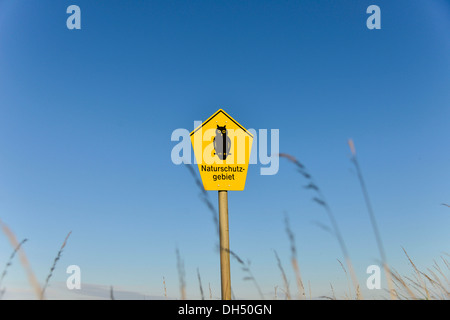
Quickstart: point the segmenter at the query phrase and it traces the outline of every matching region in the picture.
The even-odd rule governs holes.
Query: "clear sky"
[[[180,299],[176,247],[185,264],[187,298],[200,299],[197,267],[206,293],[210,283],[213,298],[220,298],[218,239],[211,216],[187,167],[171,162],[172,132],[179,127],[192,131],[195,120],[205,120],[221,107],[246,128],[280,130],[280,152],[289,153],[303,163],[320,187],[334,213],[363,290],[367,278],[366,267],[377,263],[380,258],[347,141],[353,138],[390,264],[406,276],[413,272],[402,250],[402,246],[423,270],[450,249],[450,208],[441,204],[450,202],[450,2],[445,0],[397,1],[319,1],[315,0],[279,1],[98,1],[0,0],[0,219],[11,228],[19,240],[28,239],[23,248],[40,284],[44,283],[54,259],[68,231],[73,231],[50,281],[47,298],[109,298],[109,286],[115,287],[117,298],[164,298],[163,276],[169,298]],[[322,207],[312,201],[313,193],[303,188],[307,183],[291,162],[281,158],[277,175],[260,175],[261,164],[250,165],[245,191],[229,193],[230,249],[247,262],[265,298],[273,298],[275,285],[281,290],[283,282],[273,250],[277,251],[294,292],[295,276],[290,264],[290,246],[283,219],[287,213],[295,238],[300,269],[305,283],[310,283],[313,298],[331,294],[330,282],[340,298],[349,287],[338,260],[344,261],[337,240],[316,224],[330,224]],[[6,289],[3,298],[35,298],[17,256],[0,286]],[[235,298],[259,298],[258,291],[236,260],[231,260],[232,289]],[[82,291],[68,290],[65,286],[68,265],[80,266]],[[81,7],[81,31],[66,28],[67,7],[73,3]],[[373,3],[381,7],[381,30],[368,30],[366,8]],[[13,249],[4,235],[0,236],[0,273]],[[387,296],[383,290],[365,291],[367,297]],[[217,191],[208,191],[211,202],[217,206]]]

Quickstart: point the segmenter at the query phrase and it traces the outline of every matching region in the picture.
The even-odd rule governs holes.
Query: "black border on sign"
[[[219,109],[218,111],[211,116],[196,129],[189,135],[191,136],[196,132],[210,121],[217,115],[221,112],[227,117],[240,128],[251,137],[253,138],[253,135],[249,132],[236,121],[222,109]]]

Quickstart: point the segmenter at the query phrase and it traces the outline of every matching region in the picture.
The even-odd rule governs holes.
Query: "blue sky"
[[[162,297],[164,276],[169,297],[180,298],[175,248],[179,249],[185,265],[188,298],[200,298],[196,272],[199,268],[205,292],[209,282],[216,298],[220,296],[218,241],[212,219],[187,168],[173,164],[169,155],[176,143],[169,139],[176,128],[193,129],[195,120],[205,120],[221,107],[248,129],[280,129],[280,151],[291,154],[305,164],[326,197],[338,221],[361,284],[365,284],[366,268],[380,258],[346,140],[353,138],[381,232],[389,263],[406,274],[412,272],[402,251],[402,245],[420,267],[427,268],[444,252],[449,252],[450,209],[441,203],[450,203],[449,139],[450,99],[450,5],[449,1],[128,1],[0,1],[0,219],[14,231],[18,239],[30,239],[23,247],[39,281],[43,284],[57,252],[68,232],[73,231],[49,286],[49,298],[107,297],[109,285],[137,297]],[[289,240],[284,229],[284,213],[288,214],[296,240],[299,264],[305,282],[311,281],[312,296],[331,295],[330,282],[342,298],[347,286],[345,276],[336,259],[344,260],[336,240],[313,222],[329,223],[323,209],[311,200],[313,194],[303,188],[306,182],[287,159],[280,159],[280,171],[274,176],[259,175],[260,164],[250,166],[245,191],[229,193],[230,246],[238,255],[251,261],[251,269],[267,298],[273,297],[275,287],[284,285],[272,250],[277,250],[293,288],[296,282],[290,264]],[[6,289],[5,297],[31,297],[25,274],[16,258],[2,284]],[[234,259],[231,265],[233,293],[239,298],[258,298],[258,293]],[[80,265],[82,276],[82,294],[65,289],[66,266]],[[73,3],[81,7],[82,30],[66,29],[66,8]],[[368,30],[366,8],[373,3],[381,7],[381,30]],[[0,266],[4,265],[13,250],[5,236],[0,242]],[[208,196],[215,205],[218,193],[211,191]],[[384,291],[367,292],[367,296],[382,296]]]

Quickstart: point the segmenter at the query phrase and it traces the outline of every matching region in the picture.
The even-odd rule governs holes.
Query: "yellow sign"
[[[244,190],[253,139],[253,135],[249,132],[223,110],[221,108],[198,127],[190,134],[191,141],[203,184],[205,190],[234,190],[239,191]]]

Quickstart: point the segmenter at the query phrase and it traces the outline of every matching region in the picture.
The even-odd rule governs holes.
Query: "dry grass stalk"
[[[284,290],[286,294],[286,298],[289,300],[291,300],[291,296],[289,288],[289,284],[285,273],[278,255],[276,251],[274,249],[274,253],[280,270],[282,275],[284,286],[285,289]]]
[[[312,300],[311,285],[309,279],[308,282],[309,292],[310,300]]]
[[[41,297],[41,288],[33,272],[29,263],[26,255],[22,247],[19,246],[19,243],[16,238],[14,234],[5,223],[0,220],[0,226],[3,232],[7,237],[11,245],[14,249],[20,247],[19,248],[18,250],[20,261],[26,272],[28,280],[31,286],[34,290],[37,298],[40,299]]]
[[[396,295],[394,294],[392,281],[389,270],[386,257],[384,248],[378,227],[370,200],[366,185],[365,184],[359,164],[356,155],[356,151],[354,143],[352,139],[349,139],[348,142],[352,155],[352,162],[354,163],[365,201],[372,227],[373,228],[377,244],[379,249],[383,267],[386,277],[389,289],[391,300],[396,300]]]
[[[443,300],[447,298],[450,298],[450,293],[445,286],[444,286],[439,278],[431,269],[427,268],[428,272],[432,275],[433,279],[431,277],[424,273],[422,273],[427,279],[435,289],[439,291],[439,293],[434,292],[433,295],[435,299],[441,299]]]
[[[165,279],[163,276],[163,282],[164,292],[164,296],[166,300],[167,298],[167,292]]]
[[[248,259],[246,264],[235,252],[234,252],[226,248],[222,248],[221,250],[225,250],[225,251],[230,253],[230,254],[241,266],[242,270],[248,274],[248,276],[244,277],[243,280],[251,280],[254,284],[260,296],[261,300],[264,300],[264,296],[256,280],[251,271],[250,266],[250,262]]]
[[[16,254],[20,248],[27,240],[28,239],[23,239],[19,244],[13,251],[9,258],[1,275],[0,280],[0,289],[3,280],[7,273],[7,269],[12,265],[12,262]],[[0,296],[1,298],[1,294]]]
[[[395,281],[394,282],[394,284],[396,284],[395,282],[396,280],[401,286],[401,288],[398,284],[397,286],[400,290],[402,288],[406,290],[408,294],[411,299],[416,300],[417,298],[415,295],[406,283],[399,274],[398,272],[393,269],[391,269],[390,273],[392,277]],[[397,292],[397,295],[401,295],[401,293]]]
[[[208,284],[209,288],[210,300],[212,300],[212,292],[211,287],[209,282]]]
[[[197,269],[197,275],[199,283],[199,287],[201,296],[201,300],[204,300],[204,295],[202,286],[201,279],[198,267]]]
[[[186,292],[185,273],[184,264],[180,256],[180,254],[178,248],[176,248],[177,267],[178,271],[180,286],[180,290],[181,298],[182,300],[186,300]]]
[[[332,290],[332,294],[331,298],[330,296],[322,296],[319,298],[324,298],[330,300],[336,300],[335,293],[334,294],[334,289],[331,283],[330,282],[331,292]]]
[[[110,300],[115,300],[113,289],[113,286],[110,286]]]
[[[450,287],[450,282],[443,272],[440,267],[437,263],[438,262],[434,261],[433,269],[434,267],[436,271],[439,272],[439,273],[445,280],[448,286]]]
[[[348,276],[347,272],[344,266],[340,260],[338,258],[337,260],[339,263],[345,274],[347,280],[349,292],[349,296],[348,294],[349,299],[351,299],[351,283]]]
[[[450,270],[450,264],[442,255],[441,258],[444,263],[449,270]]]
[[[285,214],[285,220],[286,232],[288,236],[290,242],[291,250],[291,262],[296,278],[297,285],[299,293],[299,299],[306,299],[304,286],[303,284],[297,259],[297,252],[295,242],[295,238],[289,224],[289,220],[287,214]]]
[[[60,258],[63,250],[66,245],[68,239],[71,234],[71,230],[67,235],[55,258],[53,262],[53,264],[47,277],[41,293],[41,299],[45,298],[44,297],[44,294],[47,287],[50,279],[52,276],[55,269],[56,265]]]
[[[423,291],[422,293],[423,288],[418,282],[414,280],[407,276],[404,276],[404,277],[409,283],[410,287],[416,291],[423,299],[427,299],[427,293],[426,295]],[[417,279],[417,276],[416,277]]]
[[[294,256],[291,260],[291,261],[296,278],[297,285],[299,292],[299,298],[302,300],[306,299],[304,286],[303,285],[303,281],[302,283],[299,267],[297,261],[297,260]]]
[[[420,287],[425,291],[426,299],[430,299],[430,297],[426,284],[423,280],[421,276],[421,273],[410,258],[405,249],[402,247],[403,250],[409,261],[413,267],[416,272],[418,279],[420,283]]]
[[[386,277],[388,285],[389,291],[390,296],[391,300],[396,300],[397,298],[395,290],[393,286],[393,282],[391,277],[391,273],[390,273],[388,264],[387,263],[383,263],[383,267]]]

